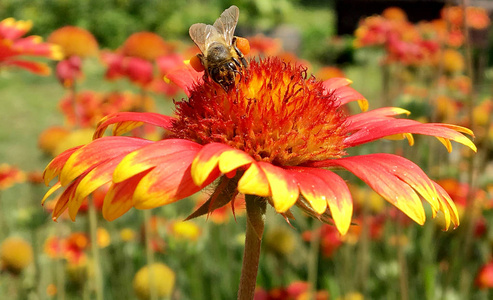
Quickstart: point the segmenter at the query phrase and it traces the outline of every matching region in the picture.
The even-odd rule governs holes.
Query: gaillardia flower
[[[209,200],[189,217],[205,214],[234,200],[238,193],[266,198],[279,214],[289,218],[291,206],[296,205],[312,216],[335,225],[341,234],[345,234],[350,226],[353,207],[352,199],[346,182],[331,169],[344,168],[359,177],[384,198],[421,225],[425,220],[425,212],[419,195],[431,205],[433,214],[442,211],[446,219],[446,226],[459,224],[456,208],[449,196],[414,163],[397,155],[382,153],[353,156],[348,156],[346,149],[393,135],[400,135],[412,141],[412,134],[434,135],[451,151],[450,139],[476,150],[472,141],[461,133],[473,134],[467,128],[446,124],[425,124],[395,116],[409,112],[401,108],[387,107],[348,116],[343,106],[352,101],[359,101],[362,107],[368,107],[365,98],[349,86],[350,81],[342,78],[333,78],[323,82],[307,76],[304,68],[286,63],[277,58],[250,62],[249,69],[236,78],[235,87],[227,92],[210,80],[188,82],[187,99],[176,103],[176,118],[153,113],[118,113],[105,117],[96,129],[94,142],[67,150],[49,163],[44,174],[46,184],[56,177],[60,180],[47,192],[45,199],[55,191],[65,188],[52,213],[55,221],[66,208],[74,220],[82,200],[102,185],[111,182],[103,207],[103,216],[110,221],[117,218],[133,207],[140,209],[148,209],[171,203],[192,195],[215,181],[215,189]],[[167,131],[164,139],[157,142],[129,136],[114,136],[102,137],[107,127],[114,123],[113,135],[118,135],[128,131],[146,122],[163,128]]]
[[[35,56],[58,60],[62,58],[62,52],[58,46],[48,43],[43,43],[41,37],[32,35],[32,36],[23,37],[32,27],[32,21],[17,21],[11,17],[0,21],[0,67],[17,67],[25,69],[35,74],[46,76],[50,74],[51,70],[46,63],[35,61],[26,60],[26,56]]]
[[[64,58],[57,64],[56,71],[56,75],[59,81],[66,87],[72,87],[75,81],[83,76],[82,67],[82,60],[87,57],[95,56],[98,54],[99,48],[98,44],[95,38],[88,30],[73,26],[64,26],[52,32],[48,38],[48,41],[60,46],[63,50]]]

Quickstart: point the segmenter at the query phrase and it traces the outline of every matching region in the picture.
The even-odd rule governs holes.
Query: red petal
[[[347,185],[343,179],[331,171],[323,169],[295,167],[289,169],[297,181],[302,194],[318,214],[324,213],[328,205],[335,224],[338,230],[342,235],[346,234],[349,228],[351,221],[353,209],[352,197]]]
[[[21,60],[12,60],[5,63],[3,64],[6,66],[13,65],[27,70],[35,74],[37,74],[43,76],[47,76],[51,74],[51,70],[49,66],[44,63]]]
[[[102,211],[103,216],[106,220],[111,221],[121,216],[133,207],[133,196],[136,188],[141,179],[148,173],[144,172],[121,182],[115,183],[111,186],[106,195],[104,201]]]
[[[180,139],[168,139],[166,140],[162,140],[145,146],[127,155],[118,165],[113,174],[113,182],[121,182],[130,178],[140,173],[155,167],[159,165],[168,163],[170,159],[180,159],[180,154],[184,151],[198,153],[202,148],[202,146],[194,142]]]
[[[350,157],[315,163],[318,166],[323,166],[329,164],[333,166],[340,166],[348,170],[361,179],[385,199],[398,208],[419,224],[423,224],[425,220],[425,213],[421,202],[418,196],[408,183],[402,181],[401,177],[408,177],[404,172],[397,175],[398,171],[404,171],[399,168],[393,169],[387,161],[382,162],[380,154],[370,154]],[[410,175],[416,170],[409,168],[407,170]],[[395,166],[401,167],[404,165],[396,163]]]
[[[174,118],[160,114],[156,113],[128,112],[119,112],[105,117],[100,121],[94,134],[94,140],[103,136],[105,131],[108,126],[113,124],[117,124],[113,130],[114,134],[122,134],[139,126],[143,123],[154,125],[166,129],[171,129]]]
[[[294,177],[291,173],[284,169],[273,165],[269,163],[262,162],[258,162],[258,164],[265,174],[269,183],[270,188],[272,195],[271,194],[273,205],[277,212],[284,213],[295,204],[298,199],[299,195],[299,191],[298,184]]]
[[[352,88],[347,85],[353,83],[349,79],[343,78],[332,78],[323,82],[324,87],[328,94],[332,94],[335,97],[340,101],[340,105],[343,105],[353,101],[366,100],[361,94]]]
[[[56,157],[49,163],[45,169],[43,174],[44,180],[46,185],[48,185],[50,181],[59,175],[65,164],[71,155],[77,150],[82,147],[82,145],[67,150],[60,154]]]
[[[347,137],[344,141],[347,147],[351,147],[370,142],[390,135],[408,133],[428,135],[452,140],[467,146],[476,151],[476,147],[469,138],[458,132],[456,128],[451,127],[447,124],[431,123],[421,123],[413,120],[403,119],[395,119],[392,118],[388,119],[374,121],[370,119],[367,119],[367,124],[351,135]],[[465,128],[460,127],[462,131]]]
[[[220,157],[222,153],[233,149],[228,146],[220,143],[211,143],[204,146],[196,156],[192,164],[192,174],[194,181],[197,185],[201,185],[209,176],[211,172],[218,170],[218,166]]]
[[[135,191],[134,198],[134,206],[140,209],[144,209],[156,207],[171,203],[191,195],[202,189],[216,179],[220,174],[218,170],[210,173],[208,178],[200,185],[196,185],[192,179],[191,170],[191,164],[197,155],[198,147],[192,146],[183,147],[173,155],[169,155],[165,157],[160,158],[160,164],[156,165],[139,183]]]
[[[104,138],[95,140],[74,152],[66,162],[59,176],[61,184],[64,186],[76,178],[87,170],[112,159],[118,157],[125,155],[152,142],[147,140],[129,137],[106,137]]]
[[[166,75],[165,80],[169,80],[183,89],[187,96],[190,96],[192,90],[194,86],[203,82],[203,73],[196,72],[189,64],[185,64],[171,71]]]
[[[385,108],[380,108],[350,116],[347,119],[348,127],[347,125],[347,130],[351,132],[362,128],[366,126],[372,122],[377,122],[382,120],[395,119],[391,117],[402,114],[410,115],[410,112],[404,109],[396,107],[383,107]]]

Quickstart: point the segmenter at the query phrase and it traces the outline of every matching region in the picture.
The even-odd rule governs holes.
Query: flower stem
[[[238,296],[238,300],[250,300],[254,298],[260,255],[261,243],[265,222],[266,200],[256,196],[246,195],[246,203],[247,221],[245,243],[245,247]]]
[[[91,249],[93,257],[94,277],[95,289],[96,299],[101,300],[104,298],[103,295],[104,290],[103,289],[102,277],[100,265],[100,255],[98,247],[97,232],[97,214],[95,205],[92,197],[88,197],[89,213],[89,225],[91,244]]]
[[[149,300],[157,300],[158,296],[156,288],[157,286],[155,280],[157,280],[154,274],[154,255],[152,247],[151,226],[152,218],[152,214],[151,210],[143,210],[144,220],[144,229],[146,249],[146,257],[149,275]]]

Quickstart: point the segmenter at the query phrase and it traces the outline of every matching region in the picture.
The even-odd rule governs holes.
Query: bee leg
[[[234,36],[232,40],[232,44],[235,51],[240,59],[243,66],[244,67],[246,68],[248,65],[246,59],[244,57],[243,53],[237,48],[236,43],[237,40],[235,36]],[[236,59],[235,63],[237,63],[237,65],[241,67],[239,63],[238,64]]]

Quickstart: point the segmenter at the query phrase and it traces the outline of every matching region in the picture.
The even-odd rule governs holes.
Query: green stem
[[[310,295],[315,295],[317,287],[318,273],[318,262],[320,246],[321,234],[321,226],[322,228],[321,222],[313,222],[312,235],[310,242],[310,252],[308,264],[308,282],[310,283],[310,287],[311,291]]]
[[[156,288],[157,287],[155,281],[156,279],[154,275],[154,255],[151,242],[152,237],[151,236],[151,216],[152,218],[151,210],[143,210],[144,218],[144,229],[146,248],[146,257],[149,275],[149,290],[150,300],[158,300],[158,294]]]
[[[89,222],[90,232],[91,246],[91,250],[93,257],[94,276],[95,286],[96,300],[103,300],[103,288],[101,271],[100,266],[100,261],[98,245],[97,234],[97,217],[96,208],[93,201],[92,197],[88,197],[89,211]]]
[[[238,300],[250,300],[254,298],[260,255],[261,243],[265,222],[266,200],[256,196],[246,195],[246,205],[247,221],[245,243],[245,247],[238,296]]]

